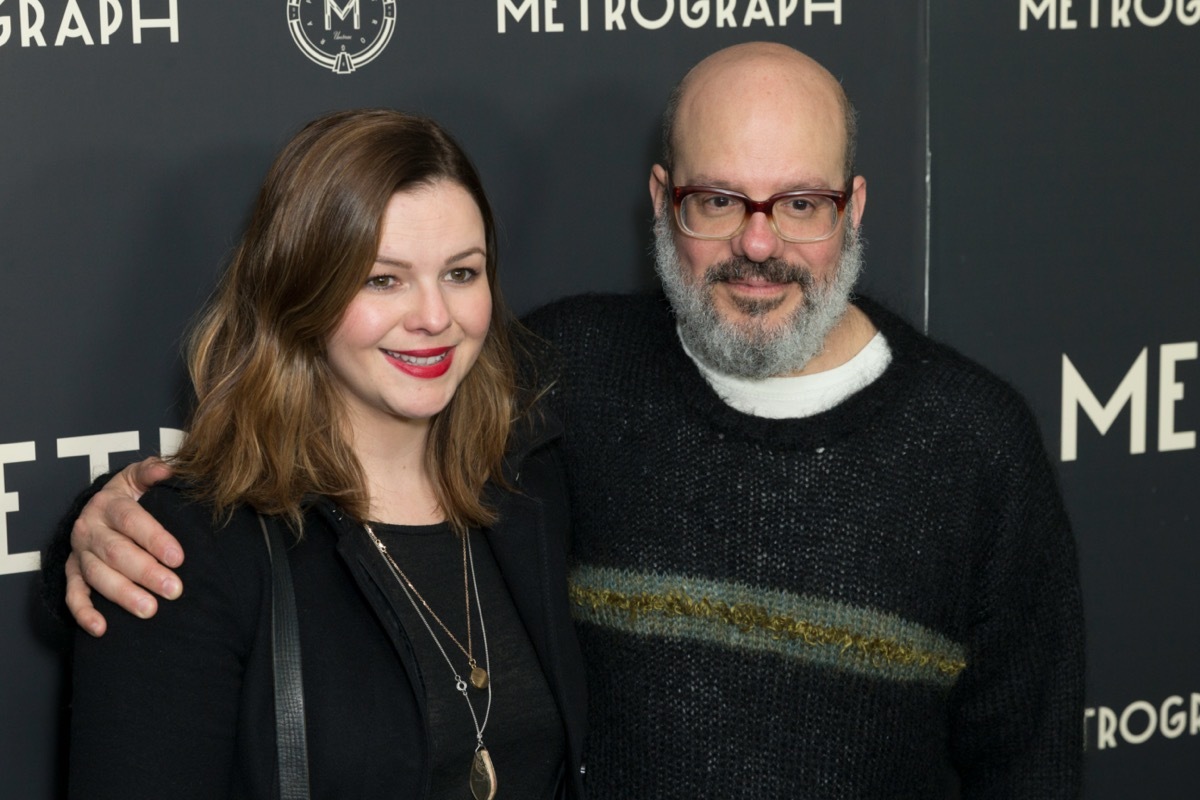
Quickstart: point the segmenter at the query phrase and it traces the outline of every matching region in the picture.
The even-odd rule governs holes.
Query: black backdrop
[[[62,791],[63,637],[40,613],[35,595],[36,552],[71,494],[96,470],[170,445],[187,399],[178,362],[179,338],[229,252],[272,153],[307,119],[336,108],[382,104],[431,114],[453,129],[476,159],[501,217],[503,286],[518,311],[571,292],[651,287],[647,175],[657,152],[659,111],[670,87],[693,62],[721,46],[752,39],[782,40],[815,56],[840,77],[861,111],[860,172],[869,178],[867,290],[1017,384],[1032,401],[1060,471],[1080,541],[1089,627],[1089,797],[1191,797],[1188,764],[1200,733],[1200,648],[1190,624],[1200,546],[1195,539],[1197,392],[1196,182],[1198,0],[1005,0],[986,4],[948,0],[332,0],[0,0],[0,471],[0,797],[55,797]],[[349,39],[320,36],[325,8]],[[1130,454],[1130,429],[1145,426],[1145,453]],[[1116,416],[1106,436],[1093,421],[1106,404]],[[1061,461],[1067,426],[1076,457]]]
[[[1038,3],[934,3],[931,18],[931,133],[933,165],[930,329],[1018,385],[1036,408],[1051,455],[1055,456],[1080,547],[1088,641],[1088,798],[1194,798],[1200,711],[1200,641],[1193,615],[1200,606],[1200,544],[1196,497],[1200,484],[1195,431],[1200,428],[1200,291],[1196,186],[1200,180],[1200,68],[1200,2],[1067,3],[1057,0],[1040,19],[1019,10]],[[1114,419],[1104,436],[1095,420],[1106,405]],[[1113,9],[1129,8],[1113,27]],[[1130,375],[1128,399],[1117,390]]]

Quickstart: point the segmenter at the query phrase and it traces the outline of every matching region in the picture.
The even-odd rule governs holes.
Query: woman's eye
[[[453,283],[468,283],[474,280],[479,274],[477,270],[473,268],[462,267],[453,269],[447,272],[446,276],[447,280]]]
[[[395,278],[390,275],[373,275],[368,278],[365,284],[367,288],[378,289],[383,289],[390,288],[395,282]]]

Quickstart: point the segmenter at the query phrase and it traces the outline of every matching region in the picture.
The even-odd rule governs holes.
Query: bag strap
[[[278,769],[279,800],[309,800],[309,779],[298,622],[293,583],[284,541],[275,520],[269,525],[261,513],[259,519],[271,564],[272,578],[272,627],[274,690]]]

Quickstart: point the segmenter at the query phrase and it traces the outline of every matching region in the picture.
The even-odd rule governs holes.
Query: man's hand
[[[94,636],[102,636],[106,628],[105,618],[94,606],[90,597],[92,589],[143,620],[157,612],[157,600],[144,587],[166,599],[176,599],[182,592],[181,580],[167,567],[177,567],[183,562],[183,551],[178,542],[137,501],[148,488],[171,474],[170,467],[157,458],[149,458],[139,463],[130,465],[115,476],[90,500],[74,523],[71,536],[72,552],[65,566],[67,584],[66,603],[77,623]]]

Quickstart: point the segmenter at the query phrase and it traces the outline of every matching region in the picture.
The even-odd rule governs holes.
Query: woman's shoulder
[[[168,479],[152,487],[143,494],[139,502],[161,525],[179,541],[185,551],[185,562],[215,561],[220,563],[210,565],[220,569],[222,564],[246,562],[257,564],[265,558],[265,548],[257,514],[250,506],[240,505],[228,510],[217,509],[205,499],[193,484],[176,479]]]
[[[246,510],[239,506],[234,508],[231,514],[221,514],[204,496],[204,492],[196,484],[182,479],[170,477],[152,486],[140,497],[140,504],[156,517],[168,517],[185,521],[195,521],[206,518],[210,523],[223,517],[239,516]]]

